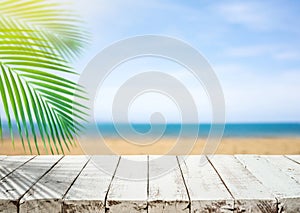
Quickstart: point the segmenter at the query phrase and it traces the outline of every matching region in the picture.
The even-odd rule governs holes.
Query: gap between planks
[[[187,184],[183,169],[179,161],[178,156],[171,156],[176,160],[182,180],[182,184],[183,184],[187,194],[189,203],[188,212],[191,212],[192,199]],[[218,176],[223,183],[227,190],[234,199],[234,207],[232,210],[236,209],[236,199],[234,194],[232,193],[230,185],[227,185],[226,178],[224,180],[224,174],[219,172],[214,163],[210,159],[210,157],[205,156],[210,164],[214,169],[218,175]],[[146,185],[146,191],[147,197],[146,204],[147,202],[146,212],[150,211],[149,210],[150,190],[149,185],[150,187],[150,157],[154,156],[146,156],[146,174],[147,178]],[[282,165],[276,165],[275,161],[272,163],[272,157],[264,156],[260,156],[261,160],[266,159],[269,163],[266,162],[270,168],[273,167],[281,171],[280,173],[284,174],[290,177],[294,175],[294,173],[286,173],[288,172],[285,167],[283,169]],[[104,204],[105,208],[108,207],[107,199],[116,175],[117,170],[123,157],[120,156],[116,165],[108,187],[105,196],[104,200]],[[59,160],[54,163],[47,171],[34,182],[18,200],[18,209],[19,207],[19,203],[23,196],[33,187],[48,173],[56,166],[63,157],[63,155]],[[243,161],[249,158],[255,157],[255,155],[249,155],[245,156],[241,155],[233,156],[231,154],[231,157],[235,158],[244,165],[245,165],[245,169],[249,170],[247,161]],[[65,197],[86,167],[89,162],[88,160],[81,169],[79,173],[72,182],[63,196],[62,199],[64,202]],[[35,156],[30,156],[26,161],[19,165],[15,167],[1,178],[1,180],[13,173],[21,167],[35,158]],[[300,164],[298,160],[300,156],[286,156],[280,155],[283,159],[290,160],[285,163],[293,163],[295,166]],[[12,157],[0,156],[0,162],[4,162],[4,160]],[[274,196],[279,204],[281,196],[279,196],[279,202],[278,200],[278,196]],[[251,174],[256,174],[255,170],[250,169]],[[260,181],[261,177],[259,175],[258,180]],[[268,185],[269,184],[263,184],[263,186]],[[242,158],[242,162],[240,161]]]
[[[17,213],[20,213],[20,202],[21,200],[25,195],[26,194],[38,183],[41,179],[55,167],[60,161],[64,156],[63,156],[57,160],[49,169],[48,171],[47,171],[31,185],[23,195],[18,199],[17,204]],[[26,163],[31,160],[33,159],[33,158],[29,160]]]

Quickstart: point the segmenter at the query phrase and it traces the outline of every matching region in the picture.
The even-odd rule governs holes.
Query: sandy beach
[[[279,138],[223,138],[217,149],[213,152],[216,154],[300,154],[300,138],[287,137],[283,138]],[[110,138],[110,139],[105,140],[105,145],[112,152],[108,153],[104,152],[100,154],[110,154],[112,153],[122,155],[153,154],[161,155],[159,154],[174,154],[178,155],[183,154],[199,154],[203,153],[203,149],[206,141],[203,139],[199,139],[194,145],[188,141],[184,141],[177,145],[174,139],[166,139],[150,145],[137,145],[128,143],[123,140]],[[15,145],[13,146],[10,139],[4,139],[0,145],[0,155],[19,155],[30,154],[27,144],[25,147],[27,152],[25,152],[19,139],[15,140]],[[86,154],[78,143],[75,145],[71,146],[69,152],[64,146],[65,154],[68,155],[75,155]],[[40,150],[40,154],[52,154],[45,151],[43,143],[40,140],[38,144]],[[90,148],[85,146],[84,150],[92,150],[95,146],[91,138]],[[37,154],[34,143],[32,143],[33,154]],[[176,147],[171,153],[172,147]],[[88,154],[92,153],[88,151]]]

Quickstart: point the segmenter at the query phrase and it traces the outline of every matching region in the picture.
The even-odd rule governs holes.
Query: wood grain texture
[[[120,157],[116,156],[93,156],[87,165],[83,170],[80,175],[76,180],[66,195],[64,199],[63,206],[63,212],[70,213],[77,212],[88,213],[86,212],[105,213],[105,197],[112,179],[113,175],[115,171]]]
[[[253,175],[244,167],[242,163],[233,156],[227,155],[216,155],[214,156],[210,156],[208,157],[213,166],[216,170],[226,186],[234,198],[235,202],[234,208],[238,212],[265,212],[263,213],[277,212],[277,203],[276,199],[268,189],[260,183],[258,179]]]
[[[237,157],[250,172],[265,186],[275,195],[279,203],[278,206],[279,212],[300,212],[300,184],[269,161],[267,159],[257,155],[237,155]]]
[[[148,212],[152,213],[153,212],[190,212],[190,201],[189,197],[177,160],[176,156],[163,156],[161,159],[160,156],[149,156],[149,189],[148,208]]]
[[[300,164],[297,163],[282,155],[263,155],[261,157],[266,159],[276,167],[278,168],[293,179],[295,179],[299,184],[300,182]]]
[[[29,160],[33,158],[35,156],[7,156],[9,157],[2,158],[0,162],[0,179],[4,178],[7,175]]]
[[[191,201],[191,212],[232,212],[234,205],[234,200],[228,191],[219,177],[217,173],[205,157],[197,156],[190,156],[186,157],[182,156],[178,156],[179,161],[180,165],[188,190]]]
[[[300,155],[286,155],[286,157],[300,164]]]
[[[213,156],[190,156],[186,158],[181,156],[93,156],[90,161],[84,156],[0,156],[0,212],[85,212],[99,212],[103,213],[126,212],[191,212],[195,213],[202,212],[300,212],[300,169],[299,156],[293,155],[284,156],[256,155],[217,155]]]
[[[106,204],[106,212],[130,212],[132,213],[137,212],[147,212],[147,179],[148,175],[147,166],[147,156],[122,156],[113,179],[107,195]]]
[[[38,213],[41,212],[62,212],[62,199],[65,194],[73,182],[89,159],[89,157],[85,156],[65,156],[44,176],[24,195],[20,201],[19,206],[19,212],[23,213],[28,212]]]
[[[39,180],[46,172],[50,170],[53,165],[58,161],[59,161],[62,156],[37,156],[32,159],[18,168],[0,181],[0,212],[17,212],[19,201],[20,198]]]

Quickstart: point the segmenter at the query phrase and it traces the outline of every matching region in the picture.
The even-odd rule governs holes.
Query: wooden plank
[[[3,179],[3,178],[26,162],[34,157],[35,156],[9,156],[5,158],[3,158],[0,162],[0,180]]]
[[[37,156],[20,167],[4,178],[0,182],[0,212],[17,212],[19,199],[29,190],[32,185],[36,183],[62,156]]]
[[[266,159],[259,156],[253,155],[237,155],[237,158],[246,166],[248,170],[268,188],[274,193],[279,202],[278,207],[279,212],[300,212],[300,184],[271,163]]]
[[[269,161],[275,166],[292,178],[295,179],[300,185],[300,164],[297,163],[282,155],[263,155],[262,158],[266,158]]]
[[[287,155],[285,156],[292,160],[300,164],[300,155]]]
[[[148,208],[148,212],[190,212],[190,201],[188,193],[186,188],[184,182],[177,160],[175,156],[149,156],[149,189]]]
[[[147,175],[148,177],[147,168],[147,156],[122,156],[121,158],[107,195],[106,204],[106,208],[107,212],[132,212],[130,213],[139,212],[147,212]]]
[[[182,156],[178,156],[179,161],[182,172],[187,186],[191,201],[191,212],[232,212],[234,205],[234,200],[224,185],[217,173],[212,166],[207,160],[205,156],[188,156],[187,158]]]
[[[190,156],[179,166],[176,156],[169,156],[158,158],[161,156],[150,156],[147,163],[147,156],[125,156],[120,159],[116,156],[96,156],[82,169],[87,161],[81,160],[82,156],[67,156],[58,161],[62,156],[0,156],[0,212],[148,212],[229,212],[235,209],[238,212],[248,211],[257,212],[277,212],[277,203],[275,197],[279,200],[279,212],[300,212],[300,164],[297,156],[258,156],[248,155],[226,156],[209,156],[210,163],[200,161],[200,156]],[[182,156],[177,158],[182,161]],[[234,207],[232,196],[235,200]],[[141,163],[129,163],[137,161]]]
[[[44,176],[24,195],[20,201],[20,205],[19,209],[21,213],[24,212],[62,212],[62,199],[71,185],[79,174],[89,159],[89,157],[85,156],[65,156]]]
[[[63,212],[70,213],[77,212],[88,213],[86,212],[105,213],[105,197],[112,179],[114,173],[116,169],[120,157],[111,155],[112,156],[93,156],[87,165],[76,180],[66,195],[63,202]]]
[[[261,184],[257,178],[248,171],[234,156],[226,155],[215,155],[213,156],[208,156],[209,160],[220,176],[226,186],[235,200],[235,204],[234,208],[238,212],[277,212],[277,200],[267,188]]]

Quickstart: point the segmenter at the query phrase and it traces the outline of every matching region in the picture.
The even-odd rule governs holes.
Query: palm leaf
[[[54,154],[54,148],[57,153],[64,153],[64,147],[69,150],[73,144],[74,136],[82,127],[81,122],[85,121],[84,117],[86,114],[82,111],[85,107],[81,104],[73,101],[73,97],[79,92],[83,94],[76,96],[82,99],[85,99],[83,88],[72,81],[59,76],[58,73],[61,72],[72,75],[76,74],[68,61],[76,59],[80,54],[88,42],[88,34],[84,28],[80,19],[73,11],[62,9],[62,3],[45,0],[2,0],[0,3],[0,97],[2,101],[1,105],[4,110],[4,115],[0,115],[0,138],[2,138],[3,132],[2,118],[6,118],[7,124],[13,144],[14,143],[13,122],[15,122],[18,133],[25,151],[25,139],[30,152],[32,152],[31,142],[32,138],[37,152],[40,153],[38,145],[38,137],[40,137],[44,144],[44,148]]]

